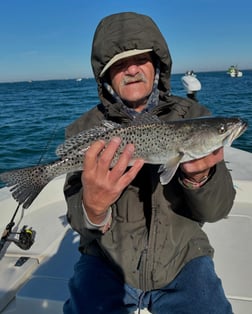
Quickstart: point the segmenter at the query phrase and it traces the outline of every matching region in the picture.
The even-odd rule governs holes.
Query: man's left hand
[[[203,177],[208,176],[211,168],[224,159],[224,152],[223,147],[221,147],[210,154],[204,157],[190,161],[182,163],[180,167],[185,176],[197,182],[200,182]]]

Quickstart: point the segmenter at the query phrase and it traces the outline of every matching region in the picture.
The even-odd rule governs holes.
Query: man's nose
[[[126,74],[133,75],[137,74],[139,71],[139,66],[137,64],[133,63],[129,63],[126,68]]]

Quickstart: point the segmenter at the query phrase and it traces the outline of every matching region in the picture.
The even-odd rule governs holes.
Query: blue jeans
[[[151,313],[158,314],[232,314],[232,309],[230,304],[225,296],[220,279],[216,275],[213,262],[211,258],[205,256],[196,258],[186,264],[182,270],[173,281],[166,286],[160,289],[145,292],[130,286],[122,282],[121,278],[103,261],[100,258],[83,254],[75,267],[74,277],[69,281],[70,297],[64,305],[64,314],[127,314],[132,313],[137,309],[147,308]]]

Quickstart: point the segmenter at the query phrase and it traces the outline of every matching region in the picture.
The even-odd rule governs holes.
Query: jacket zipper
[[[152,276],[151,272],[153,271],[154,248],[154,244],[156,241],[156,204],[155,196],[156,195],[152,194],[152,201],[151,199],[152,205],[151,210],[152,212],[150,225],[148,233],[146,235],[146,244],[144,248],[141,253],[137,267],[139,271],[139,279],[140,289],[144,291],[150,290],[152,286],[151,282],[148,282],[151,280]],[[153,183],[152,181],[152,187],[155,182]],[[154,177],[155,179],[155,174]]]
[[[147,246],[142,250],[137,267],[137,269],[139,272],[139,285],[141,290],[145,291],[146,289],[146,260],[148,248]]]

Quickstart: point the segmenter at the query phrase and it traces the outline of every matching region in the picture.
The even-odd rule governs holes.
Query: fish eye
[[[222,134],[226,132],[226,128],[224,124],[222,124],[219,128],[219,134]]]

